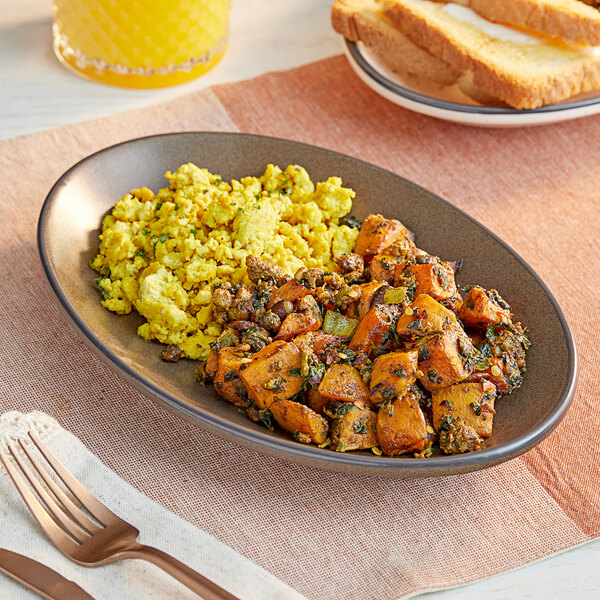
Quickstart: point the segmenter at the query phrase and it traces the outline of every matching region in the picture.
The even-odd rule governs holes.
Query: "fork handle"
[[[153,547],[145,545],[140,545],[135,548],[128,551],[127,553],[129,557],[136,558],[148,561],[162,569],[205,600],[239,600],[239,599],[202,575],[166,553]]]

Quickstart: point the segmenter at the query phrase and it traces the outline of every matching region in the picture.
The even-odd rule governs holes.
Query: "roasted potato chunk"
[[[253,355],[246,368],[240,371],[240,378],[244,384],[251,400],[260,410],[269,409],[275,398],[288,399],[295,395],[302,389],[304,381],[302,377],[293,375],[289,372],[301,368],[301,352],[292,342],[275,341]]]
[[[347,403],[335,403],[327,405],[325,409],[327,415],[332,418],[330,427],[331,447],[334,451],[343,452],[352,450],[367,449],[372,448],[378,445],[376,430],[376,414],[368,408],[360,408],[353,404]]]
[[[441,332],[447,329],[459,326],[456,316],[453,312],[427,294],[422,294],[417,296],[408,309],[404,311],[398,319],[396,330],[399,336],[407,339],[421,337],[436,332]]]
[[[496,389],[494,385],[486,380],[478,383],[460,383],[432,392],[432,408],[434,429],[439,430],[447,416],[452,419],[459,418],[466,425],[473,428],[477,434],[483,438],[487,438],[492,434],[492,430]]]
[[[321,416],[309,407],[290,400],[282,399],[277,399],[273,401],[270,409],[273,417],[282,428],[292,434],[297,441],[304,443],[309,443],[322,444],[326,441],[329,428],[328,422]]]
[[[419,379],[424,388],[431,391],[447,387],[466,378],[471,374],[473,367],[468,358],[468,352],[465,348],[467,343],[475,354],[476,351],[465,334],[462,338],[457,330],[447,330],[440,334],[430,336],[419,348],[419,369],[423,374]]]
[[[218,352],[212,348],[211,348],[206,362],[205,369],[206,378],[214,380],[217,371],[218,365]]]
[[[467,326],[481,328],[485,328],[490,324],[510,322],[510,308],[495,290],[486,290],[477,286],[473,286],[468,293],[458,313],[459,319]]]
[[[245,358],[241,353],[233,348],[226,347],[219,350],[218,355],[216,373],[214,379],[214,383],[217,395],[223,398],[237,406],[246,408],[247,404],[247,393],[243,384],[239,379],[239,370],[244,364],[248,364],[250,359]]]
[[[332,400],[323,396],[318,392],[318,387],[311,386],[307,391],[306,396],[306,400],[307,406],[317,413],[322,414],[325,406]]]
[[[395,399],[379,408],[377,415],[377,436],[381,450],[386,454],[391,456],[411,452],[420,452],[430,445],[426,419],[420,407],[417,395],[409,392],[400,397]]]
[[[414,238],[413,234],[399,221],[392,219],[385,219],[382,215],[376,214],[372,214],[367,217],[364,222],[356,242],[354,252],[362,256],[375,255],[397,240],[404,238],[411,240]]]
[[[318,393],[329,401],[354,402],[364,405],[371,405],[369,394],[369,389],[363,380],[358,370],[350,364],[344,363],[335,363],[326,371],[324,376],[318,387]]]
[[[414,276],[416,283],[415,295],[427,294],[437,300],[443,300],[451,298],[457,294],[457,290],[455,280],[453,267],[446,263],[445,262],[430,264],[418,264],[410,265],[405,269]]]
[[[317,317],[311,314],[298,313],[292,312],[283,321],[275,340],[281,340],[290,341],[297,336],[312,331],[316,331],[320,328],[321,320]]]
[[[363,318],[370,310],[376,293],[383,287],[387,287],[385,284],[379,281],[372,281],[372,282],[358,285],[358,292],[360,293],[360,297],[357,301],[350,303],[344,314],[352,317]]]
[[[361,320],[353,335],[348,347],[356,352],[371,355],[375,349],[385,349],[389,347],[393,337],[392,327],[394,323],[393,313],[385,306],[377,305],[369,310],[365,317]]]
[[[418,350],[412,350],[407,352],[394,352],[382,355],[375,359],[373,366],[370,383],[370,391],[371,403],[376,404],[388,401],[394,398],[402,396],[415,381],[418,362]]]

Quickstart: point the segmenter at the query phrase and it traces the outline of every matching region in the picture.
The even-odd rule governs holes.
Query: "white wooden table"
[[[0,0],[0,139],[10,138],[164,101],[210,85],[249,78],[273,70],[286,69],[340,53],[342,44],[329,25],[330,0],[233,0],[230,31],[230,44],[225,58],[214,70],[198,80],[177,87],[153,91],[122,90],[89,82],[72,75],[57,62],[51,47],[51,0]],[[429,600],[521,600],[541,598],[545,600],[598,600],[600,596],[600,539],[588,544],[527,567],[467,586],[420,596]]]

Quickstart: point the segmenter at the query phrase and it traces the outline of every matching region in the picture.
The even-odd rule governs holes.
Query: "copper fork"
[[[95,522],[79,508],[54,480],[36,456],[31,446],[22,440],[18,441],[20,448],[29,461],[29,467],[15,445],[9,445],[10,454],[17,468],[5,451],[0,451],[0,459],[25,502],[42,529],[56,547],[69,558],[79,564],[88,567],[95,567],[124,559],[136,558],[146,560],[159,567],[206,600],[240,600],[227,591],[161,550],[138,543],[139,530],[117,516],[91,494],[58,460],[39,439],[36,435],[30,432],[29,436],[46,462],[80,505],[86,509]],[[40,477],[34,476],[31,465]]]

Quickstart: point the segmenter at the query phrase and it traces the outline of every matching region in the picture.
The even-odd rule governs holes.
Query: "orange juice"
[[[79,74],[104,83],[133,88],[153,88],[173,85],[189,81],[208,71],[219,62],[226,50],[230,0],[54,0],[54,15],[53,38],[54,50],[61,62]]]

